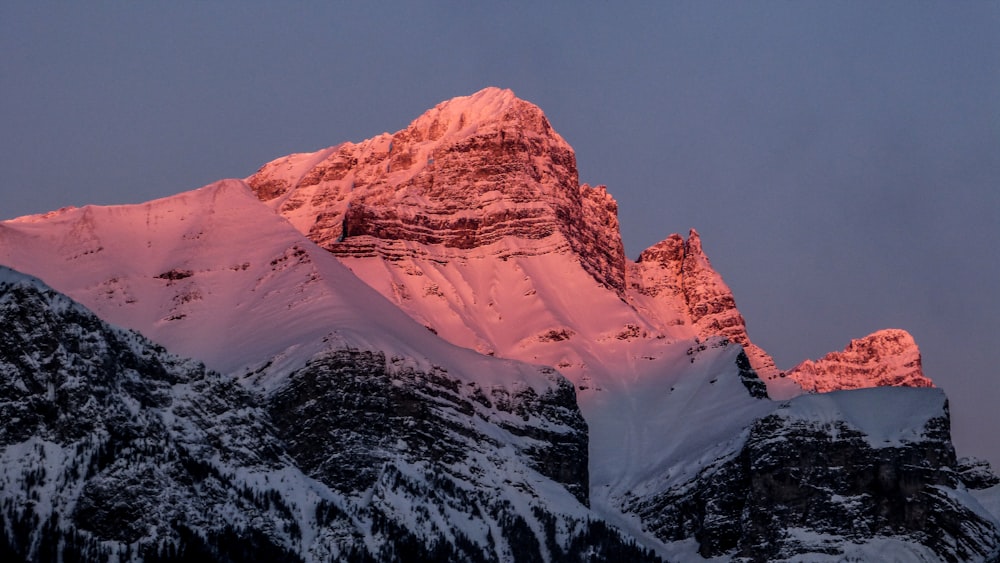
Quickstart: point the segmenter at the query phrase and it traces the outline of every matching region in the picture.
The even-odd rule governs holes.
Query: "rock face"
[[[577,407],[572,385],[550,370],[554,386],[541,396],[528,386],[512,391],[502,388],[483,389],[474,383],[464,383],[441,369],[426,374],[407,367],[391,367],[383,354],[342,349],[323,354],[292,375],[289,382],[270,397],[267,406],[292,455],[305,472],[347,494],[369,489],[378,479],[385,465],[398,464],[401,458],[413,464],[431,460],[442,466],[442,472],[462,472],[453,477],[467,482],[477,480],[467,469],[481,465],[498,445],[494,429],[480,427],[478,420],[489,421],[519,438],[513,445],[533,469],[562,485],[584,504],[589,502],[589,483],[587,471],[587,427]],[[533,417],[548,421],[542,425],[527,422]],[[331,410],[332,403],[343,407]]]
[[[788,372],[787,376],[807,391],[820,393],[839,390],[886,386],[921,387],[933,387],[932,381],[923,374],[920,351],[911,335],[907,331],[896,329],[885,329],[863,338],[852,340],[843,352],[833,352],[816,361],[807,360]]]
[[[766,352],[752,343],[747,334],[745,320],[737,309],[733,293],[713,267],[703,251],[699,234],[692,228],[686,241],[678,234],[673,234],[663,241],[643,251],[636,262],[629,265],[629,296],[639,309],[647,313],[661,326],[689,324],[700,338],[722,336],[743,346],[752,367],[764,381],[768,381],[780,376],[773,360]]]
[[[976,458],[969,457],[959,458],[957,465],[957,469],[960,478],[967,488],[974,490],[986,489],[1000,484],[1000,477],[995,474],[989,462]]]
[[[809,560],[867,560],[880,550],[898,560],[974,561],[996,557],[1000,538],[994,518],[963,502],[969,495],[960,478],[951,441],[947,403],[941,391],[885,388],[799,397],[754,422],[741,446],[708,465],[694,479],[675,484],[656,497],[636,500],[629,508],[641,516],[651,531],[666,542],[694,536],[698,541],[700,555],[743,561]]]
[[[512,254],[550,252],[568,246],[580,259],[585,269],[598,281],[620,293],[624,288],[624,251],[618,230],[616,202],[600,187],[580,186],[573,149],[554,131],[540,108],[515,97],[511,91],[488,88],[470,96],[443,102],[394,135],[384,134],[357,144],[346,143],[316,153],[291,156],[268,163],[247,180],[256,193],[321,246],[339,255],[356,256],[377,255],[388,258],[415,252],[407,242],[444,247],[442,251],[453,252],[494,245],[498,258]],[[526,246],[507,246],[502,242],[513,239],[530,241]]]

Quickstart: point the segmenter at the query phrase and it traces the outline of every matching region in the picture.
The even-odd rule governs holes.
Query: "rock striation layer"
[[[441,247],[444,253],[500,244],[495,250],[498,257],[521,253],[539,253],[569,247],[595,279],[619,292],[624,290],[624,251],[618,230],[617,205],[602,186],[580,185],[573,149],[556,133],[539,107],[515,97],[511,91],[489,88],[472,95],[443,102],[419,117],[405,129],[357,143],[346,143],[315,153],[293,155],[268,163],[246,181],[260,198],[267,202],[319,245],[341,256],[376,255],[390,258],[415,252],[408,242]],[[512,238],[529,242],[524,245],[503,245]]]

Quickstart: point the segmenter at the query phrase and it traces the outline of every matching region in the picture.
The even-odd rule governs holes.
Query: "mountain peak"
[[[687,239],[678,233],[673,233],[663,240],[642,251],[636,261],[640,263],[649,262],[664,264],[675,264],[680,265],[687,256],[698,256],[708,261],[702,248],[701,237],[696,229],[690,228]]]
[[[665,265],[670,264],[680,264],[683,260],[685,252],[685,240],[680,234],[674,233],[663,240],[653,245],[641,252],[637,260],[638,263],[657,263]]]
[[[649,312],[663,329],[672,325],[689,324],[699,338],[722,336],[744,347],[751,365],[761,378],[773,387],[778,371],[772,358],[763,350],[752,343],[747,334],[745,322],[737,308],[732,292],[719,273],[715,271],[703,249],[701,238],[696,229],[690,228],[687,240],[676,233],[643,251],[629,273],[630,297],[633,303]],[[788,393],[781,391],[776,396],[784,396]],[[678,309],[677,303],[684,304]]]
[[[494,87],[487,87],[471,95],[456,97],[439,103],[413,122],[411,126],[429,120],[440,119],[451,120],[463,119],[466,124],[472,124],[502,119],[514,105],[520,102],[534,108],[540,112],[541,110],[535,106],[517,98],[511,90]]]
[[[488,113],[492,109],[494,114],[516,101],[521,101],[511,89],[489,86],[472,94],[464,96],[459,96],[440,102],[435,106],[434,110],[472,111],[479,114]]]
[[[494,123],[500,123],[517,126],[527,130],[552,136],[565,143],[551,127],[541,109],[536,105],[517,97],[511,90],[489,87],[470,95],[457,97],[441,102],[427,111],[411,123],[404,131],[431,130],[426,138],[433,140],[439,139],[442,133],[462,134],[466,135],[475,134],[479,127]]]
[[[830,353],[818,360],[806,360],[788,372],[787,376],[807,391],[820,392],[886,386],[923,387],[934,387],[933,382],[923,374],[921,354],[915,340],[907,331],[900,329],[884,329],[850,342],[843,351]]]
[[[270,162],[246,180],[256,194],[316,243],[340,256],[407,256],[417,252],[430,252],[442,260],[459,259],[467,250],[478,249],[492,256],[509,256],[521,253],[571,252],[597,281],[622,293],[624,289],[624,250],[618,229],[617,205],[604,189],[580,185],[573,149],[554,131],[541,109],[508,91],[490,87],[474,94],[442,102],[413,121],[406,129],[357,143],[345,143],[316,153],[292,155]]]

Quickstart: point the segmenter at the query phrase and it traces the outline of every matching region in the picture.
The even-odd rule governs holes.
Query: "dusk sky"
[[[252,2],[100,3],[1,2],[0,7],[0,220],[70,205],[136,203],[196,188],[221,178],[248,176],[272,158],[397,131],[436,103],[493,85],[507,88],[543,109],[558,132],[575,148],[582,182],[605,185],[618,202],[623,235],[629,258],[672,233],[698,228],[706,252],[733,291],[752,338],[786,369],[881,328],[900,327],[912,332],[922,350],[926,374],[949,393],[960,455],[986,456],[1000,469],[1000,345],[1000,252],[1000,2],[744,2],[575,3],[256,3]]]

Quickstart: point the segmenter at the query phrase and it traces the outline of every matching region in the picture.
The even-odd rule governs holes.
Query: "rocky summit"
[[[438,104],[401,131],[272,160],[246,179],[231,179],[138,205],[76,207],[0,222],[0,558],[4,561],[882,561],[999,561],[1000,555],[1000,481],[986,462],[955,453],[947,397],[923,374],[918,346],[905,330],[884,330],[851,342],[847,349],[784,371],[749,337],[752,330],[696,231],[668,236],[632,261],[623,252],[615,201],[604,187],[580,183],[574,152],[538,107],[506,90],[490,88]]]
[[[830,353],[818,360],[806,360],[788,372],[787,376],[808,391],[817,392],[826,392],[834,390],[886,386],[933,387],[932,381],[923,374],[920,350],[912,336],[906,331],[898,329],[885,329],[859,339],[852,340],[843,351]]]
[[[519,252],[540,252],[548,248],[566,246],[578,255],[587,271],[598,281],[620,292],[624,285],[624,251],[618,230],[616,202],[600,187],[580,186],[574,151],[552,127],[539,107],[518,98],[509,90],[489,88],[470,96],[443,102],[394,135],[384,134],[357,144],[346,143],[316,153],[293,155],[269,163],[246,181],[257,195],[294,223],[317,244],[340,255],[376,254],[385,257],[408,252],[408,242],[443,247],[443,251],[457,253],[513,238],[528,242]]]

